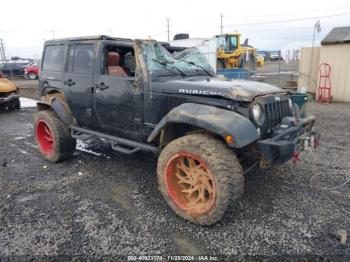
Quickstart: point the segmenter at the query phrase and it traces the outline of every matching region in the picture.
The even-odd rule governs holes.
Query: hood
[[[6,93],[10,92],[15,91],[17,90],[16,85],[12,82],[5,78],[0,78],[0,92],[3,93],[3,92]]]
[[[213,78],[201,79],[172,80],[161,83],[162,87],[162,92],[167,93],[176,93],[192,95],[207,96],[221,96],[230,99],[244,101],[250,101],[259,96],[277,93],[286,93],[286,91],[276,86],[264,83],[239,79],[235,80],[231,80],[224,78],[218,77]]]

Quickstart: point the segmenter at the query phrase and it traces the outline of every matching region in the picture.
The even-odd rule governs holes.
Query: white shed
[[[328,35],[321,41],[321,47],[319,64],[326,63],[330,64],[331,68],[331,72],[332,94],[334,101],[345,102],[350,102],[350,27],[338,27],[332,29]]]
[[[350,102],[350,27],[341,27],[333,28],[321,42],[321,47],[305,47],[301,48],[301,57],[299,63],[299,73],[298,86],[299,90],[307,86],[307,92],[316,93],[319,85],[319,66],[323,63],[328,63],[331,67],[331,81],[332,87],[331,94],[333,97],[333,101],[344,102]],[[311,57],[313,58],[311,62]]]

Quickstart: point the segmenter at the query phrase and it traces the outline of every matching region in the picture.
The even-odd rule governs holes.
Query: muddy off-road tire
[[[19,99],[20,98],[18,98],[14,100],[13,103],[13,108],[17,110],[19,110],[21,107],[21,103]]]
[[[37,143],[40,151],[43,156],[48,160],[52,162],[57,162],[62,161],[72,156],[75,150],[76,146],[76,139],[72,138],[69,128],[61,121],[53,111],[47,110],[37,112],[35,115],[34,120],[34,130]]]
[[[237,201],[243,192],[244,188],[244,180],[242,168],[234,153],[221,141],[205,134],[192,134],[177,139],[168,144],[162,151],[158,159],[157,176],[159,187],[161,192],[169,206],[180,216],[197,224],[204,225],[210,225],[220,220],[231,201]]]

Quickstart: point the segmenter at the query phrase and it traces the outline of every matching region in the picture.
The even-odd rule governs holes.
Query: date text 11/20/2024
[[[143,256],[129,256],[127,257],[128,261],[219,261],[219,257],[215,256],[200,255],[196,256],[187,255],[182,256],[180,255],[168,256],[164,256],[158,255],[154,256],[150,255],[151,256],[147,256],[141,255]]]

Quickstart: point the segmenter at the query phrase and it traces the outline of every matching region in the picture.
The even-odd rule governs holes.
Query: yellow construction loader
[[[262,65],[261,61],[257,61],[256,49],[249,45],[248,44],[248,40],[247,38],[243,44],[240,43],[241,34],[237,32],[232,33],[216,35],[217,43],[217,69],[245,68],[253,71],[256,69],[256,65],[260,66]]]
[[[18,87],[14,83],[9,80],[5,78],[1,71],[0,72],[0,111],[7,110],[11,110],[18,109],[20,108],[19,91]]]

